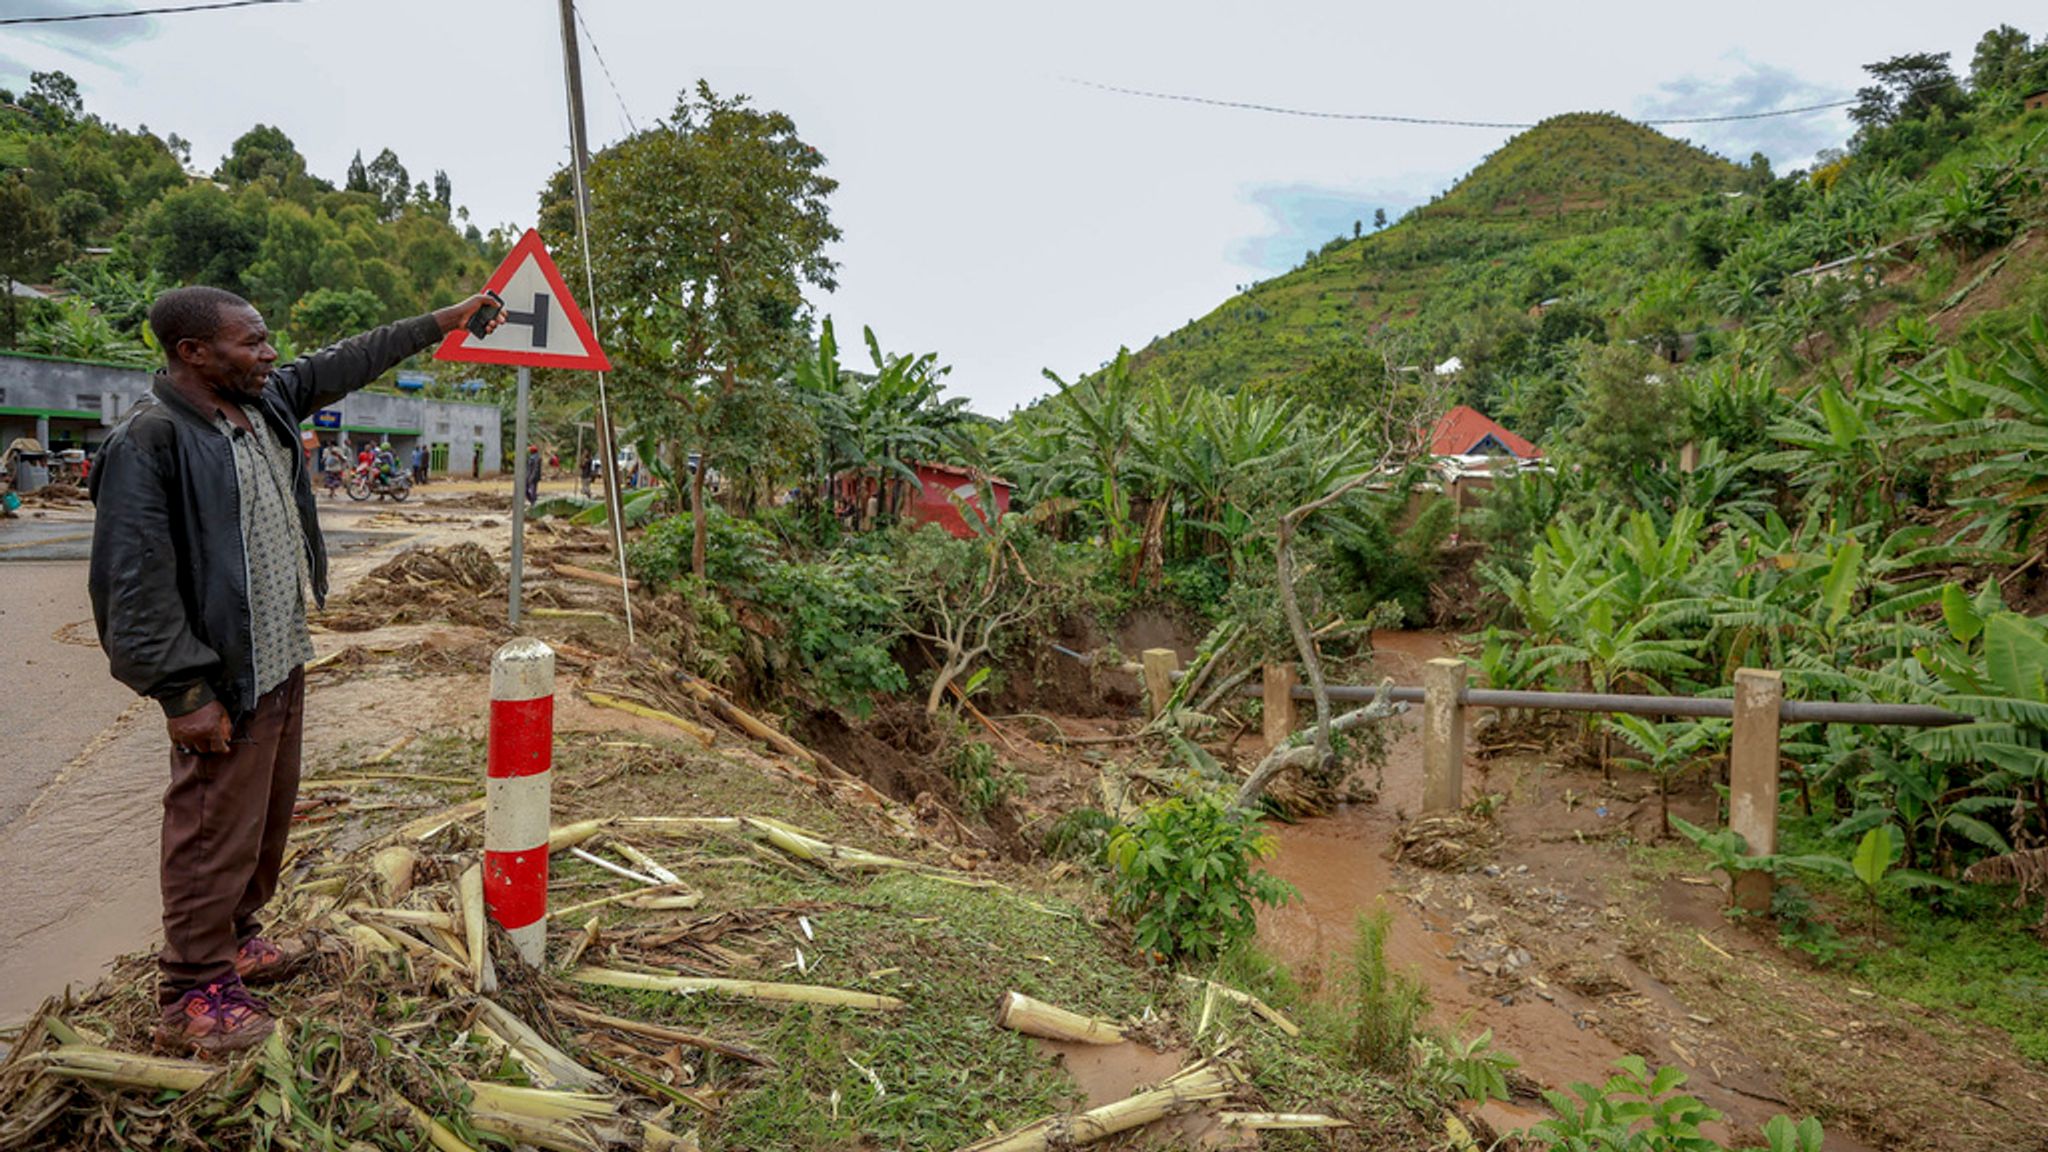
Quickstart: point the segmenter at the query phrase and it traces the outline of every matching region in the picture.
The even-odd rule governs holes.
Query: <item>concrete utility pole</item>
[[[586,180],[589,158],[574,0],[559,0],[559,7],[571,141],[573,185],[575,191],[579,238],[586,282],[585,307],[594,323],[601,323],[589,245],[589,200]],[[599,401],[596,424],[596,437],[605,480],[605,496],[621,586],[629,646],[634,643],[634,626],[625,557],[623,499],[621,495],[614,431],[609,411],[605,372],[598,372]]]

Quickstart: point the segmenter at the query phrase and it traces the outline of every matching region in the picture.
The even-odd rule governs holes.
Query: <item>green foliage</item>
[[[779,636],[763,647],[756,673],[770,682],[790,677],[828,702],[865,716],[879,697],[908,689],[908,679],[889,651],[895,609],[885,582],[889,577],[861,556],[832,554],[810,561],[782,557],[775,538],[759,524],[715,511],[709,517],[708,571],[711,585],[740,603],[756,605],[781,625]],[[676,586],[687,581],[692,532],[688,519],[673,518],[655,522],[640,540],[629,546],[628,560],[635,573],[655,586]]]
[[[1770,914],[1778,929],[1777,940],[1782,947],[1806,954],[1819,968],[1835,967],[1850,951],[1850,945],[1830,923],[1815,916],[1814,905],[1805,888],[1793,881],[1782,880],[1773,887]]]
[[[1527,1147],[1567,1152],[1722,1152],[1722,1146],[1701,1134],[1701,1127],[1723,1119],[1720,1113],[1680,1091],[1688,1077],[1676,1068],[1650,1069],[1640,1056],[1624,1056],[1615,1062],[1616,1073],[1603,1084],[1573,1083],[1568,1091],[1544,1090],[1543,1097],[1557,1115],[1513,1135]],[[1779,1115],[1765,1125],[1766,1148],[1755,1152],[1821,1152],[1823,1133],[1819,1121],[1811,1118],[1797,1123]]]
[[[1412,1077],[1433,1098],[1444,1102],[1467,1101],[1482,1106],[1491,1100],[1505,1100],[1510,1098],[1506,1074],[1520,1064],[1513,1056],[1492,1046],[1492,1033],[1490,1028],[1467,1040],[1442,1040],[1429,1036],[1417,1036],[1412,1039]]]
[[[2048,953],[2033,930],[2039,908],[2016,907],[2001,893],[1974,889],[1953,895],[1955,906],[1944,915],[1916,903],[1889,899],[1891,946],[1869,948],[1854,967],[1858,981],[1883,996],[1895,997],[2010,1033],[2016,1049],[2030,1061],[2048,1061]]]
[[[593,156],[587,176],[591,204],[589,252],[597,280],[607,286],[593,322],[615,366],[616,395],[644,434],[662,443],[686,443],[706,465],[733,477],[741,508],[752,508],[805,466],[815,433],[792,391],[774,382],[803,349],[811,317],[804,286],[830,290],[837,285],[828,246],[840,237],[826,206],[837,182],[824,175],[825,158],[801,139],[787,114],[753,109],[744,97],[720,97],[702,83],[681,93],[668,120],[624,139]],[[542,197],[540,227],[573,279],[584,270],[575,243],[575,198],[569,171],[556,172]]]
[[[1603,727],[1623,740],[1646,759],[1637,762],[1656,778],[1663,834],[1670,835],[1669,796],[1673,779],[1708,751],[1725,746],[1729,738],[1729,726],[1718,720],[1689,720],[1670,722],[1654,722],[1634,715],[1617,715],[1602,721]]]
[[[1041,841],[1041,847],[1047,856],[1057,859],[1102,863],[1110,840],[1120,826],[1114,818],[1097,808],[1081,807],[1063,813],[1051,822]]]
[[[43,203],[25,181],[10,175],[0,179],[0,289],[5,289],[5,335],[8,347],[14,345],[18,330],[17,298],[8,285],[9,281],[29,282],[46,272],[63,249],[55,209]]]
[[[1130,825],[1117,829],[1106,849],[1111,869],[1111,901],[1117,913],[1131,921],[1138,947],[1148,952],[1198,961],[1210,959],[1250,936],[1255,929],[1255,903],[1277,905],[1293,897],[1293,888],[1255,866],[1275,849],[1271,838],[1259,828],[1258,817],[1233,811],[1225,798],[1208,792],[1189,792],[1146,805]]]
[[[1419,1024],[1428,1007],[1427,991],[1418,977],[1390,969],[1385,950],[1392,923],[1392,912],[1382,904],[1369,913],[1359,915],[1344,986],[1344,1018],[1342,1031],[1347,1058],[1357,1066],[1386,1076],[1406,1076],[1420,1053],[1415,1045]],[[1480,1089],[1492,1086],[1481,1069],[1467,1069],[1478,1076]],[[1467,1058],[1476,1058],[1475,1052],[1466,1052]]]
[[[981,741],[963,741],[954,747],[946,771],[954,784],[963,809],[970,815],[980,815],[1024,791],[1024,780],[1001,764],[991,746]]]

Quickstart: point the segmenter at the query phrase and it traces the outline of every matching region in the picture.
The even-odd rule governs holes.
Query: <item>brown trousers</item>
[[[254,710],[236,721],[229,751],[220,755],[171,752],[171,783],[165,795],[160,872],[165,943],[159,959],[159,1000],[168,1004],[186,991],[230,976],[239,945],[259,932],[257,914],[276,890],[299,784],[304,691],[303,669],[295,669],[284,683],[260,697]]]

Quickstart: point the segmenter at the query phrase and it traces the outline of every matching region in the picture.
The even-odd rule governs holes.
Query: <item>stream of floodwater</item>
[[[1300,899],[1259,912],[1259,942],[1265,951],[1288,965],[1307,986],[1336,996],[1357,937],[1357,920],[1383,905],[1393,914],[1386,950],[1390,968],[1416,975],[1428,990],[1432,1026],[1465,1038],[1491,1028],[1495,1046],[1514,1055],[1523,1073],[1545,1087],[1561,1089],[1574,1082],[1603,1083],[1626,1048],[1584,1024],[1580,1011],[1599,1006],[1557,988],[1554,1001],[1525,994],[1498,999],[1479,993],[1460,965],[1450,919],[1396,892],[1387,852],[1402,822],[1420,811],[1423,785],[1422,751],[1416,712],[1397,720],[1378,803],[1341,805],[1330,815],[1274,828],[1280,847],[1266,867],[1296,888]],[[1376,675],[1392,676],[1399,684],[1420,684],[1423,663],[1446,653],[1451,637],[1429,632],[1379,632],[1374,635]],[[1695,1077],[1687,1089],[1746,1127],[1758,1126],[1778,1109]],[[1548,1116],[1545,1110],[1496,1101],[1478,1112],[1497,1131],[1524,1127]],[[1861,1146],[1830,1132],[1828,1152],[1850,1152]],[[1670,998],[1659,984],[1646,994]]]

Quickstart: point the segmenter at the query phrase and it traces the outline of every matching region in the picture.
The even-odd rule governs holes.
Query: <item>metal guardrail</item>
[[[1810,723],[1939,727],[1970,723],[1973,718],[1933,706],[1784,700],[1782,675],[1774,671],[1744,668],[1736,672],[1733,698],[1609,693],[1493,690],[1468,687],[1470,666],[1460,659],[1430,660],[1424,671],[1429,687],[1326,685],[1329,698],[1350,703],[1375,701],[1384,690],[1392,702],[1423,704],[1424,814],[1451,811],[1465,804],[1463,777],[1466,707],[1731,719],[1728,761],[1728,827],[1740,835],[1750,855],[1767,856],[1776,851],[1776,827],[1782,780],[1781,732],[1784,725]],[[1292,666],[1267,665],[1262,683],[1243,686],[1241,693],[1265,699],[1264,733],[1268,747],[1280,747],[1295,736],[1299,714],[1292,701],[1313,699],[1313,692],[1297,683]],[[1173,682],[1183,678],[1174,651],[1151,648],[1140,668],[1153,712],[1165,707]],[[1767,872],[1751,871],[1735,876],[1734,895],[1737,904],[1755,913],[1769,909],[1772,879]]]
[[[1459,703],[1469,707],[1629,714],[1650,717],[1733,719],[1735,702],[1729,698],[1556,691],[1532,691],[1467,688],[1459,693]],[[1861,724],[1918,727],[1942,727],[1969,723],[1973,718],[1934,706],[1873,703],[1783,700],[1778,710],[1781,723]],[[1330,700],[1351,703],[1368,703],[1378,698],[1378,686],[1327,685]],[[1396,685],[1387,690],[1390,701],[1422,704],[1428,697],[1423,687]],[[1307,686],[1296,685],[1290,693],[1295,700],[1312,700],[1314,695]],[[1263,689],[1253,682],[1238,689],[1239,695],[1259,697]],[[1171,679],[1180,681],[1187,673],[1176,670]]]

